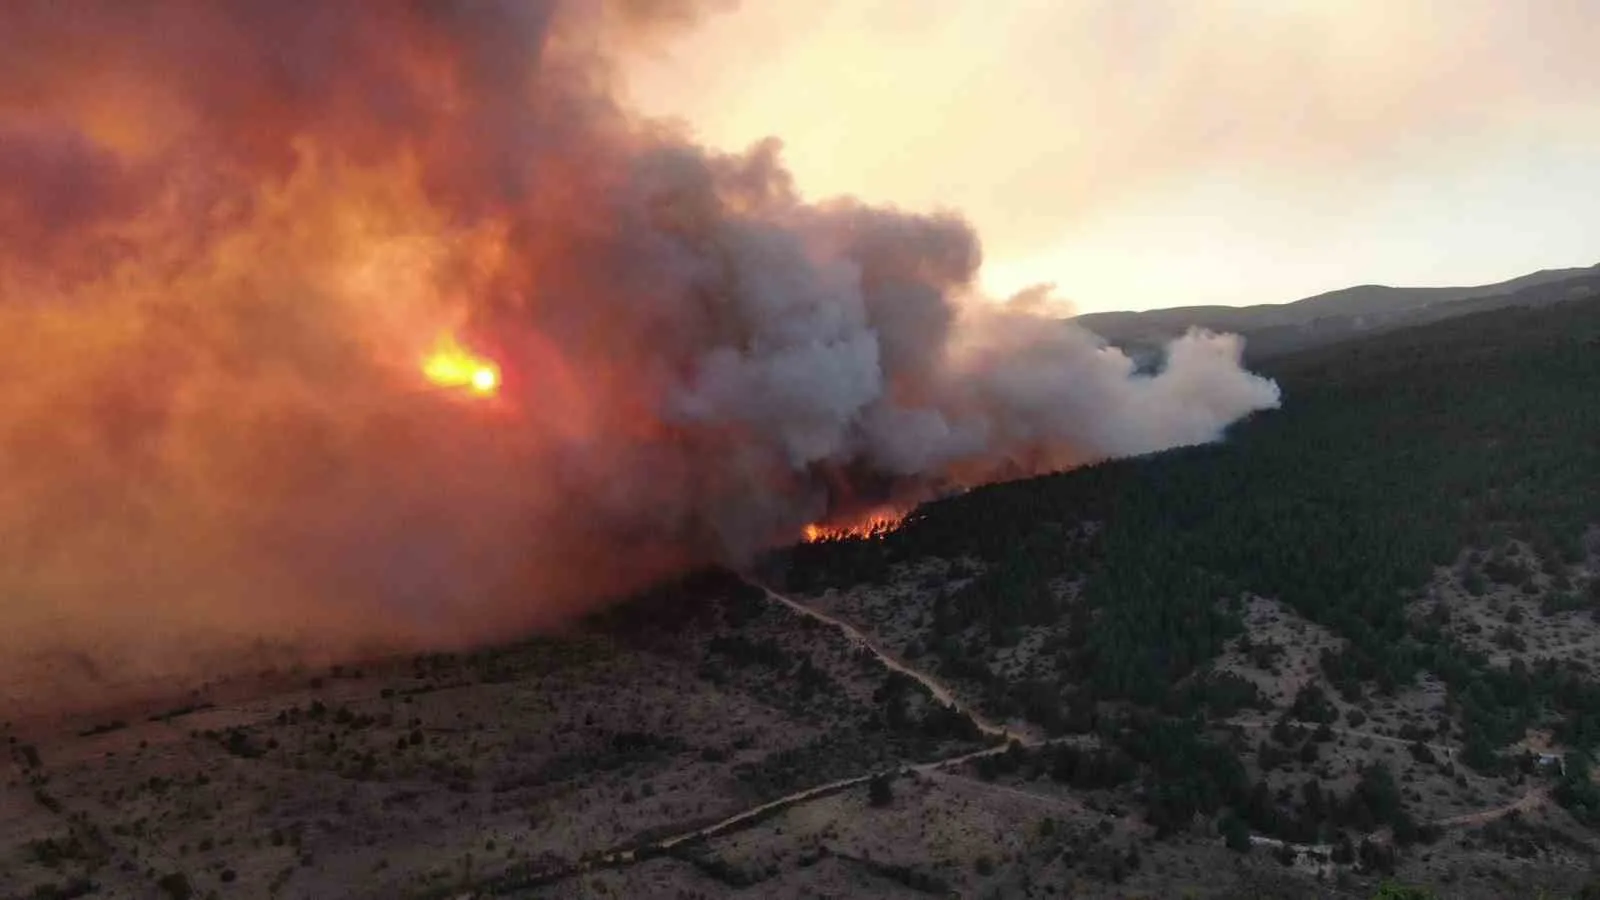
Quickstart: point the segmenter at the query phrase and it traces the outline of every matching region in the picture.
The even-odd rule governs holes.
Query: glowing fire
[[[901,524],[904,518],[903,514],[892,512],[877,512],[853,522],[843,523],[814,523],[806,525],[803,530],[804,542],[811,543],[837,540],[866,539],[882,537],[896,530]]]
[[[442,387],[465,388],[475,393],[487,395],[495,393],[500,386],[501,378],[499,367],[492,361],[477,356],[462,348],[453,338],[445,337],[423,363],[423,374],[431,382]]]

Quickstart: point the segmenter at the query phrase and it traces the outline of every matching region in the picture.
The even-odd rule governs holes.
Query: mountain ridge
[[[1497,307],[1530,303],[1537,305],[1600,290],[1600,263],[1593,266],[1542,270],[1486,285],[1443,287],[1398,287],[1375,284],[1355,285],[1284,303],[1246,306],[1191,306],[1142,311],[1087,313],[1072,320],[1111,342],[1136,352],[1154,350],[1193,327],[1244,335],[1249,353],[1254,358],[1275,356],[1353,337]],[[1566,285],[1568,290],[1549,291],[1551,285]]]

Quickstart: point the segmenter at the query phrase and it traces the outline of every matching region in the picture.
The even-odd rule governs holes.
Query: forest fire
[[[475,355],[462,348],[453,338],[445,337],[423,363],[422,372],[430,382],[442,387],[467,389],[474,393],[484,395],[494,394],[500,386],[501,376],[499,367],[493,362]]]
[[[880,511],[850,523],[810,523],[803,528],[803,538],[806,543],[816,543],[832,541],[881,538],[897,530],[904,520],[904,515],[896,512],[884,512]]]
[[[897,513],[852,520],[853,497],[892,497],[904,507],[955,487],[1216,439],[1231,421],[1279,402],[1276,386],[1241,369],[1239,340],[1198,332],[1173,342],[1157,375],[1025,297],[1004,303],[980,294],[978,235],[955,213],[917,214],[848,199],[809,204],[783,165],[776,139],[734,154],[697,147],[686,133],[635,118],[612,90],[610,57],[689,20],[702,4],[531,0],[284,4],[278,0],[160,3],[0,2],[0,329],[9,343],[0,358],[0,596],[31,599],[0,605],[0,686],[60,700],[66,676],[40,674],[30,653],[85,660],[96,682],[229,672],[266,645],[306,659],[395,646],[454,647],[554,623],[657,579],[713,561],[742,561],[804,533],[808,540],[884,535],[899,525]],[[418,384],[494,407],[494,416],[461,415],[418,399]]]

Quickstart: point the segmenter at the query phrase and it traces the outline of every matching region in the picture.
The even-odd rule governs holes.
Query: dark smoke
[[[150,0],[17,0],[0,6],[0,421],[0,677],[6,706],[78,702],[75,690],[170,682],[231,668],[408,647],[458,645],[556,621],[580,607],[678,569],[792,539],[807,522],[999,477],[1215,439],[1230,421],[1277,403],[1276,387],[1241,370],[1236,339],[1196,334],[1175,343],[1159,376],[1136,376],[1128,358],[1060,320],[1040,293],[1000,305],[975,295],[980,244],[960,218],[798,200],[773,141],[734,157],[707,152],[668,127],[630,117],[612,99],[608,56],[693,21],[700,4],[661,2]],[[420,362],[444,334],[500,362],[505,385],[492,399],[441,389],[420,377]]]

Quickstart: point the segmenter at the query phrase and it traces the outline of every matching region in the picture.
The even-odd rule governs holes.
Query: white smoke
[[[0,328],[11,343],[0,359],[0,680],[33,697],[61,696],[33,654],[68,655],[95,678],[165,677],[258,658],[259,642],[329,655],[377,646],[452,646],[547,623],[665,574],[796,539],[805,524],[990,480],[1215,439],[1235,419],[1278,403],[1275,386],[1240,369],[1237,339],[1195,334],[1176,342],[1154,376],[1059,317],[1042,291],[1005,305],[977,295],[980,242],[960,217],[799,200],[773,140],[736,155],[709,153],[668,127],[631,118],[611,97],[603,47],[657,39],[695,4],[635,0],[596,7],[557,0],[300,4],[84,0],[71,6],[24,0],[0,5],[0,174]],[[418,360],[444,332],[497,361],[506,377],[492,402],[441,394],[421,378]]]

